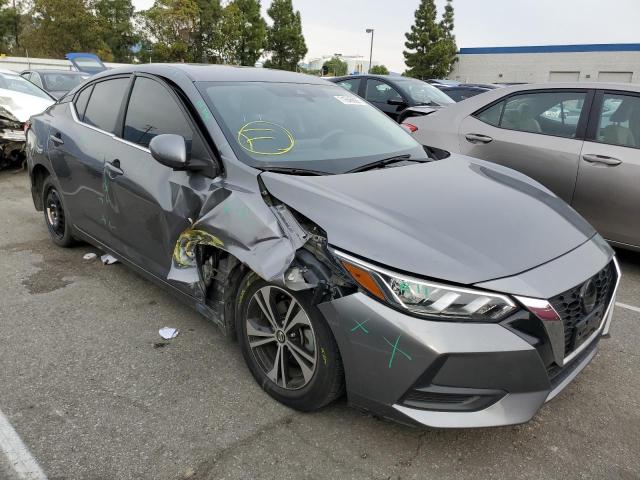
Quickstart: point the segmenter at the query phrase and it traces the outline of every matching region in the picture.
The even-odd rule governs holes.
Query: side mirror
[[[388,101],[387,99],[387,104],[391,105],[402,106],[406,105],[406,103],[401,99],[389,99]]]
[[[152,157],[157,161],[162,164],[173,169],[178,170],[185,169],[188,164],[188,157],[186,143],[182,136],[174,134],[162,134],[153,138],[149,145]]]

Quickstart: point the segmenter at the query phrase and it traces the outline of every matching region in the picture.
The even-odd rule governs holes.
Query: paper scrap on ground
[[[84,255],[83,258],[85,260],[92,260],[96,258],[97,256],[98,255],[92,252]]]
[[[164,327],[159,330],[159,335],[164,339],[170,339],[174,338],[178,335],[179,331],[178,329],[169,327]]]
[[[101,256],[101,260],[103,264],[108,265],[114,264],[118,262],[118,259],[108,254],[106,254]]]

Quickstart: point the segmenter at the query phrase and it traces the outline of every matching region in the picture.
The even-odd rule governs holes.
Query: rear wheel
[[[44,218],[51,238],[56,245],[63,247],[68,247],[74,244],[74,240],[72,234],[71,224],[63,203],[62,197],[60,193],[49,176],[44,181],[42,195]]]
[[[293,292],[250,275],[242,284],[237,319],[237,329],[244,357],[254,377],[267,393],[283,404],[302,411],[313,411],[326,405],[342,394],[344,381],[343,368],[338,349],[329,327],[319,311],[310,301],[310,295],[303,292]]]

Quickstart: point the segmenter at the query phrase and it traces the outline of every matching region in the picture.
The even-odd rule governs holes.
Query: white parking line
[[[4,414],[0,410],[0,455],[4,455],[8,462],[10,469],[11,467],[19,480],[47,480],[46,476],[21,439]]]
[[[637,307],[630,305],[618,302],[616,302],[616,306],[630,310],[640,313],[640,307]]]

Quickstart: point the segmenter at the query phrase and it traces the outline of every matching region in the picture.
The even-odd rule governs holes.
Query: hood
[[[446,160],[349,174],[326,176],[297,176],[266,172],[260,175],[269,192],[278,199],[316,223],[326,231],[329,244],[363,258],[400,271],[462,284],[469,284],[514,275],[543,264],[576,248],[595,234],[594,229],[568,205],[534,180],[510,169],[467,157],[453,155]]]
[[[13,121],[17,121],[22,123],[26,121],[33,115],[39,114],[55,102],[51,99],[43,98],[11,90],[0,88],[0,115]]]

